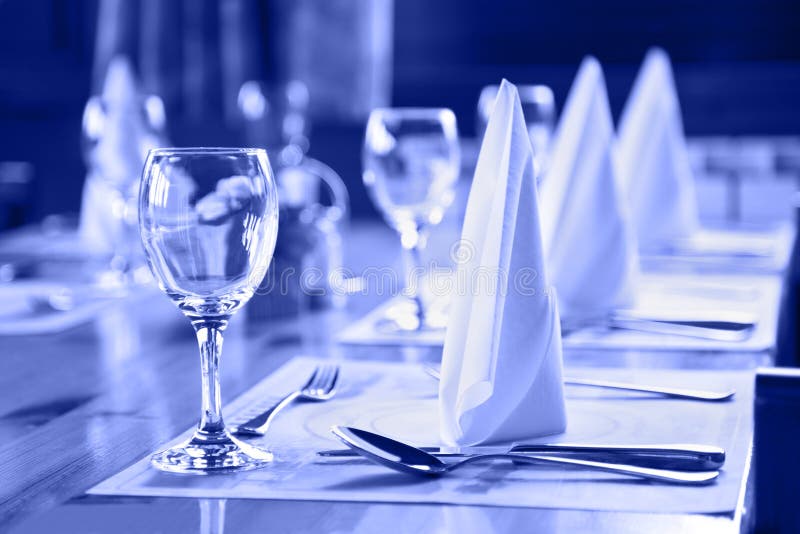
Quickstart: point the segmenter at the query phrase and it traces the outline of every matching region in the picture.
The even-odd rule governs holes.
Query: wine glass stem
[[[423,271],[420,244],[419,242],[412,246],[403,248],[406,258],[406,291],[410,299],[413,300],[416,306],[416,314],[420,328],[425,324],[426,318],[426,314],[424,304],[420,296],[419,285],[419,280]]]
[[[219,377],[219,362],[222,350],[223,340],[222,333],[229,323],[227,318],[204,319],[193,320],[192,324],[195,329],[200,350],[202,378],[202,413],[198,431],[205,434],[216,434],[223,433],[225,429],[221,408],[221,399]]]

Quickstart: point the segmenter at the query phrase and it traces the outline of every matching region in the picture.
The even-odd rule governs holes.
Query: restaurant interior
[[[0,0],[0,303],[0,533],[237,533],[800,532],[800,511],[792,500],[800,487],[800,461],[793,446],[800,434],[800,3],[789,0],[634,1],[272,0]]]

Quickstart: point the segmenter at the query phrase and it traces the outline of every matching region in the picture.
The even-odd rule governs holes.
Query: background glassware
[[[271,461],[272,454],[241,442],[229,435],[222,418],[218,369],[224,331],[232,315],[248,301],[267,271],[275,245],[278,226],[278,205],[276,188],[265,150],[259,149],[188,148],[184,149],[157,149],[150,151],[146,162],[139,198],[139,223],[142,240],[149,265],[161,288],[190,320],[196,332],[200,349],[203,387],[202,414],[198,428],[188,441],[154,455],[151,460],[156,468],[174,472],[201,473],[253,469]]]
[[[303,155],[309,148],[310,123],[308,118],[309,94],[307,86],[301,81],[293,80],[283,84],[269,84],[251,79],[243,84],[238,92],[237,103],[239,113],[244,122],[245,136],[252,145],[271,148],[297,147]]]
[[[556,114],[554,96],[552,91],[547,85],[518,85],[519,96],[529,135],[534,150],[534,154],[539,174],[546,168],[550,142],[555,128]],[[476,130],[478,141],[482,140],[499,88],[499,85],[488,85],[483,88],[478,101]]]
[[[137,98],[134,117],[115,117],[118,110],[101,96],[93,96],[88,100],[83,112],[81,144],[84,160],[88,170],[81,216],[81,234],[93,252],[109,252],[110,259],[105,272],[100,273],[100,284],[106,286],[124,286],[129,280],[131,269],[143,265],[138,241],[136,200],[139,188],[140,171],[148,150],[165,144],[166,117],[163,103],[158,96],[151,95]]]
[[[297,79],[284,83],[270,83],[251,80],[244,83],[239,90],[237,103],[248,146],[266,147],[269,151],[278,189],[282,232],[278,239],[273,260],[273,270],[279,268],[317,274],[286,282],[281,292],[269,273],[246,310],[248,318],[257,320],[289,315],[301,315],[306,310],[345,303],[341,285],[342,249],[341,229],[347,222],[349,210],[349,195],[345,184],[339,175],[328,165],[307,155],[310,146],[309,93],[305,84]]]
[[[452,203],[460,166],[460,150],[455,116],[451,110],[442,108],[383,108],[372,111],[368,121],[363,152],[363,179],[373,201],[388,223],[399,233],[407,261],[406,292],[416,304],[416,312],[413,317],[396,318],[394,326],[402,330],[416,330],[426,327],[425,306],[420,296],[414,276],[421,273],[420,253],[424,246],[429,228],[441,222],[446,208]]]

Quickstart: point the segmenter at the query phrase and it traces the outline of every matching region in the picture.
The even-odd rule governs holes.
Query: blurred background
[[[304,153],[334,169],[348,188],[353,218],[375,216],[361,181],[361,147],[367,115],[376,106],[445,106],[454,109],[462,138],[474,137],[477,100],[482,87],[504,77],[518,84],[544,84],[552,87],[559,110],[582,58],[593,53],[604,65],[613,113],[618,116],[646,50],[655,44],[670,52],[688,136],[783,136],[800,134],[800,2],[790,0],[612,1],[567,0],[562,2],[423,0],[0,0],[0,230],[38,221],[51,214],[79,213],[91,160],[94,109],[89,100],[115,83],[107,74],[114,58],[127,57],[141,97],[149,129],[171,145],[257,145],[270,147],[273,165],[279,151],[290,145],[296,148],[280,157],[297,159]]]

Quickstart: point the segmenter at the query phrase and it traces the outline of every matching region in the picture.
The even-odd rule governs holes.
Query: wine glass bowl
[[[144,171],[157,176],[143,184],[140,199],[140,225],[143,242],[152,269],[160,286],[185,313],[192,315],[230,315],[248,300],[266,273],[275,244],[277,224],[277,200],[275,192],[268,190],[267,185],[274,187],[265,152],[256,150],[246,151],[239,155],[227,155],[217,150],[196,155],[171,149],[159,149],[152,152]],[[258,178],[263,173],[269,180]]]
[[[262,466],[271,460],[271,454],[236,440],[226,430],[222,417],[219,388],[218,369],[224,331],[232,315],[248,301],[266,274],[276,242],[278,219],[277,192],[266,152],[260,149],[219,148],[151,149],[145,164],[139,198],[139,227],[148,263],[160,287],[190,320],[197,334],[201,357],[203,384],[203,407],[199,427],[189,441],[155,455],[152,459],[153,466],[166,471],[200,473],[249,469]]]
[[[460,156],[455,115],[449,109],[407,108],[384,108],[373,110],[368,121],[363,155],[364,163],[364,180],[373,201],[390,225],[399,232],[414,231],[440,222],[445,210],[453,200],[455,183],[458,179]]]

